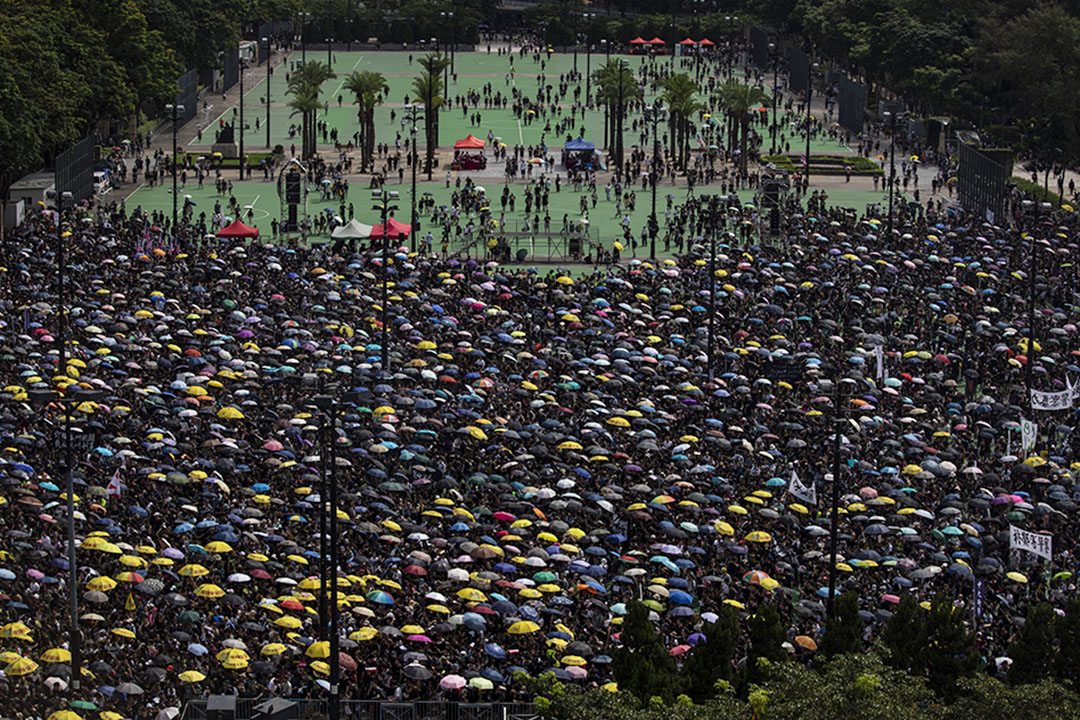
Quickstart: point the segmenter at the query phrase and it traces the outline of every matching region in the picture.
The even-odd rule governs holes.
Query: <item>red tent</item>
[[[713,42],[707,38],[703,38],[700,42],[701,45],[706,46],[714,46]]]
[[[470,133],[466,138],[456,141],[454,145],[454,150],[469,149],[483,149],[486,144],[484,140],[477,138]]]
[[[648,44],[648,41],[645,41],[642,37],[638,36],[630,41],[630,45],[641,45]]]
[[[666,44],[663,40],[658,37],[654,37],[654,38],[648,41],[648,44],[653,45],[664,45]]]
[[[397,221],[393,218],[389,218],[387,223],[389,230],[389,239],[395,240],[402,236],[408,237],[411,232],[411,225]],[[382,224],[378,224],[373,227],[370,237],[372,240],[383,239],[384,235],[384,229]]]
[[[217,234],[218,237],[233,238],[251,238],[258,237],[259,233],[258,229],[245,225],[241,220],[237,219],[229,225],[221,229]]]
[[[696,45],[697,43],[698,42],[694,41],[688,37],[687,38],[683,40],[678,43],[680,45]]]

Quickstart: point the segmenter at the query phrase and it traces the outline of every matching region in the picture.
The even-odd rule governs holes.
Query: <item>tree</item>
[[[830,656],[839,654],[861,652],[863,648],[862,635],[863,623],[859,615],[858,594],[849,590],[836,599],[834,617],[827,620],[825,633],[820,648],[823,654]]]
[[[1020,685],[1009,685],[980,674],[962,680],[958,682],[956,698],[940,715],[944,720],[969,720],[973,718],[1008,718],[1012,720],[1046,720],[1050,718],[1080,717],[1080,696],[1047,678],[1035,683]]]
[[[353,94],[357,105],[360,130],[361,170],[371,165],[374,152],[376,130],[374,116],[375,108],[389,91],[389,86],[382,74],[374,71],[361,71],[353,73],[345,79],[344,88]]]
[[[442,73],[450,64],[449,57],[436,53],[429,53],[417,61],[423,70],[422,74],[413,79],[412,87],[417,97],[423,102],[426,149],[425,166],[429,181],[432,177],[435,149],[438,144],[438,110],[444,103]]]
[[[1070,686],[1074,691],[1080,688],[1080,598],[1073,597],[1069,602],[1064,617],[1056,619],[1055,627],[1058,644],[1058,651],[1056,659],[1055,674],[1060,680]]]
[[[688,75],[681,73],[666,76],[661,82],[663,89],[663,99],[670,111],[669,117],[671,153],[678,167],[685,170],[689,154],[688,147],[692,117],[705,106],[696,97],[700,87]]]
[[[633,102],[642,99],[642,91],[627,62],[621,58],[609,61],[594,72],[593,81],[597,87],[597,104],[604,104],[610,108],[609,121],[615,167],[622,171],[624,156],[623,126],[627,108]]]
[[[947,700],[955,698],[957,679],[972,675],[979,662],[979,657],[975,650],[975,635],[967,630],[964,621],[964,610],[955,606],[951,596],[944,591],[936,595],[926,616],[919,639],[915,673],[928,675],[930,687]]]
[[[919,606],[914,594],[905,593],[881,636],[882,643],[889,651],[887,662],[895,668],[911,671],[918,666],[918,654],[920,638],[923,632],[923,617],[925,613]]]
[[[733,676],[732,661],[740,635],[738,617],[731,606],[723,605],[718,613],[717,622],[704,624],[705,640],[697,645],[690,653],[682,667],[686,692],[696,702],[703,702],[714,695],[717,680],[722,680],[730,683]]]
[[[767,603],[759,606],[758,611],[746,619],[749,645],[744,673],[742,679],[742,686],[748,686],[764,677],[766,668],[771,664],[787,660],[788,656],[787,652],[782,646],[786,640],[779,613],[774,603]]]
[[[759,107],[769,102],[769,98],[764,89],[748,85],[731,79],[721,87],[720,94],[722,104],[736,121],[739,133],[740,154],[739,163],[742,172],[746,172],[748,159],[747,152],[751,115]]]
[[[320,88],[325,81],[335,76],[328,64],[318,61],[310,61],[300,66],[289,78],[286,94],[293,96],[288,106],[293,109],[291,116],[300,115],[302,119],[302,157],[306,159],[317,154],[317,146],[316,119],[318,110],[322,107],[319,98]]]
[[[649,617],[649,609],[639,601],[633,600],[627,604],[627,614],[624,618],[620,635],[622,645],[613,654],[613,674],[621,689],[634,694],[641,702],[648,703],[652,697],[658,697],[669,703],[680,691],[680,679],[676,672],[675,661],[669,654]]]
[[[1008,678],[1011,684],[1021,684],[1037,682],[1050,676],[1055,663],[1054,640],[1054,630],[1055,614],[1053,609],[1047,602],[1029,607],[1021,635],[1009,648],[1008,652],[1013,661],[1009,671]]]

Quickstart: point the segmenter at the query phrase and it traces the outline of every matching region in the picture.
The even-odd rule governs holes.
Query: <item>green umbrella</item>
[[[194,610],[186,610],[178,615],[178,620],[183,623],[196,623],[200,621],[201,617],[200,613]]]
[[[97,706],[92,702],[87,701],[83,700],[75,700],[69,704],[71,708],[86,710],[91,711],[96,710]]]

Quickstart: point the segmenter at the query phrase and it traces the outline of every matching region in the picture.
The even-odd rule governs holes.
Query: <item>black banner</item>
[[[55,178],[57,195],[66,192],[71,193],[73,201],[77,202],[88,199],[93,194],[93,161],[94,143],[91,137],[78,142],[66,151],[59,153],[56,157]]]
[[[839,101],[838,120],[840,125],[853,132],[858,133],[862,131],[865,112],[866,93],[865,86],[852,80],[846,76],[842,76],[839,81]]]

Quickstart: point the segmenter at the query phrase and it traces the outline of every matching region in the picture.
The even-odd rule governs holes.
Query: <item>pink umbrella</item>
[[[279,441],[275,440],[271,440],[262,445],[263,449],[273,452],[279,451],[283,449],[283,445]]]
[[[586,678],[587,672],[583,667],[571,666],[566,668],[567,673],[573,680],[581,680]]]
[[[679,645],[672,648],[669,652],[669,656],[678,656],[685,653],[691,649],[691,645]]]
[[[878,497],[878,493],[876,489],[867,486],[859,489],[859,495],[864,499],[872,499]]]
[[[891,594],[883,594],[881,597],[882,601],[894,604],[899,604],[900,600],[898,596]]]
[[[32,568],[27,570],[27,575],[33,579],[39,580],[46,576],[40,571],[36,569]]]
[[[465,687],[467,683],[463,677],[454,674],[450,674],[442,678],[439,683],[441,688],[447,690],[459,690]]]
[[[406,637],[406,640],[414,642],[427,643],[433,642],[428,636],[424,635],[410,635]]]

